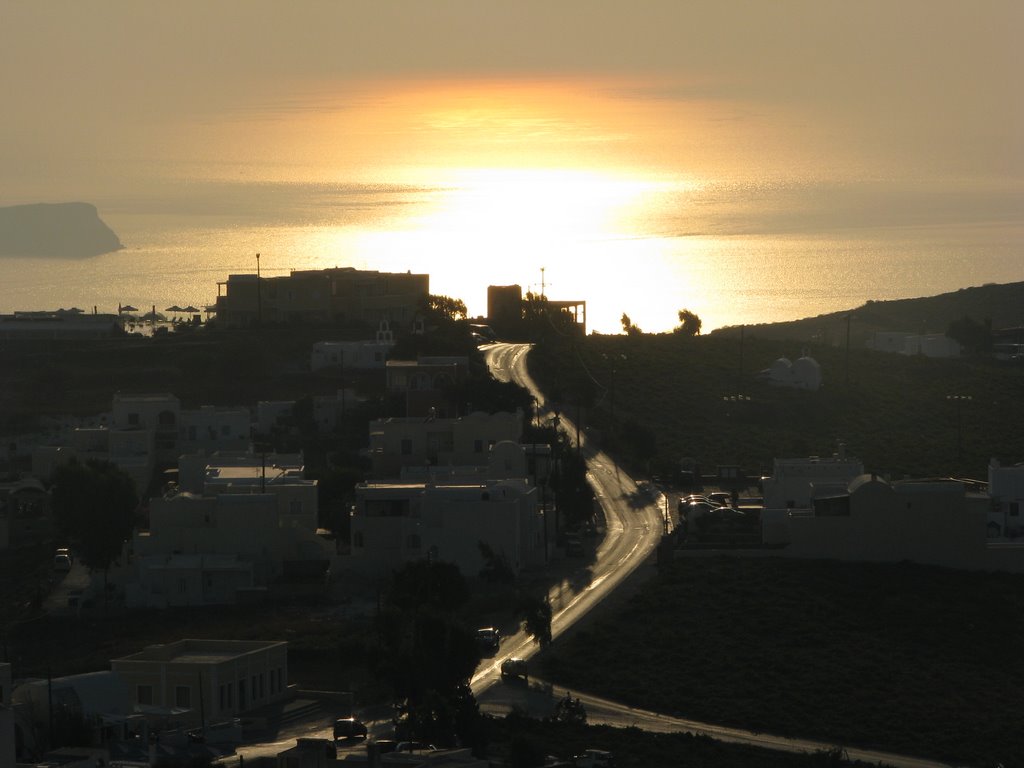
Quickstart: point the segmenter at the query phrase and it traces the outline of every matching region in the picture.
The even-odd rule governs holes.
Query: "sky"
[[[5,174],[0,203],[93,198],[111,190],[140,193],[169,179],[200,179],[396,183],[421,182],[442,168],[590,168],[692,179],[759,178],[767,184],[792,176],[935,179],[959,178],[984,187],[1020,189],[1024,175],[1023,2],[1007,1],[887,0],[879,2],[690,0],[521,2],[352,0],[149,2],[110,0],[88,3],[2,0],[0,32],[0,166]]]

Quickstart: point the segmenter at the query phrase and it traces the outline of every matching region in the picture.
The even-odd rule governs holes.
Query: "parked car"
[[[712,503],[716,503],[722,506],[731,506],[732,504],[733,497],[731,493],[722,491],[708,493],[708,498]]]
[[[476,639],[479,646],[484,652],[494,653],[498,650],[500,641],[500,634],[499,630],[493,627],[479,628],[476,634]]]
[[[350,717],[336,719],[333,730],[333,736],[336,741],[341,740],[352,740],[365,739],[368,733],[366,725],[357,719]]]
[[[519,678],[528,679],[528,665],[526,660],[518,657],[509,657],[502,662],[500,669],[502,679]]]
[[[436,747],[433,745],[428,743],[417,741],[404,741],[398,743],[393,752],[402,753],[429,751],[435,751]]]
[[[71,571],[72,563],[70,555],[65,553],[59,553],[54,556],[53,567],[56,571],[66,572]]]

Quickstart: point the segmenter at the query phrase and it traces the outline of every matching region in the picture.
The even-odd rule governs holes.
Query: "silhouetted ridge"
[[[44,256],[76,258],[94,256],[124,248],[117,236],[99,217],[96,207],[88,203],[73,202],[52,204],[35,204],[0,207],[0,256]]]

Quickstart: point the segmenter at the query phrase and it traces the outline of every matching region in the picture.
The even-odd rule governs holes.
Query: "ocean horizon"
[[[724,326],[793,320],[856,307],[868,301],[928,296],[983,284],[1024,280],[1021,255],[1024,227],[1016,221],[1021,195],[1015,190],[949,184],[938,186],[796,180],[790,183],[745,181],[696,182],[673,179],[611,179],[590,190],[587,175],[505,175],[472,178],[436,185],[379,184],[191,182],[132,197],[100,195],[90,201],[126,247],[122,250],[84,259],[0,257],[0,313],[78,307],[86,311],[114,312],[123,304],[161,312],[173,305],[211,306],[228,275],[257,272],[270,277],[295,270],[340,267],[430,274],[431,292],[463,299],[472,317],[486,315],[486,286],[516,284],[551,298],[587,301],[588,332],[618,333],[623,312],[644,331],[670,331],[684,307],[700,315],[705,332]]]

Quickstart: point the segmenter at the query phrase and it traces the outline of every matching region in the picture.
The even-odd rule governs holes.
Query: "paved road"
[[[589,578],[567,590],[564,584],[552,588],[550,595],[555,612],[552,632],[555,638],[614,590],[648,558],[661,536],[664,523],[664,499],[647,486],[638,486],[610,457],[595,448],[581,432],[581,449],[588,462],[588,478],[599,497],[609,529]],[[814,752],[841,747],[850,759],[899,768],[951,768],[947,763],[806,739],[793,739],[664,715],[631,707],[573,690],[572,695],[585,703],[590,723],[627,727],[631,726],[654,732],[683,732],[702,734],[723,741],[793,752]],[[483,664],[473,680],[473,687],[483,710],[502,715],[515,708],[545,716],[567,692],[541,680],[515,681],[495,686],[499,662],[510,655],[529,656],[535,651],[531,641],[521,633],[503,644],[494,661]],[[519,383],[531,391],[543,406],[543,396],[526,371],[525,360],[530,345],[501,343],[484,348],[488,364],[496,378]],[[562,414],[559,421],[569,437],[575,436],[575,426]]]
[[[588,462],[588,478],[604,511],[608,531],[591,565],[574,570],[548,591],[553,608],[552,635],[556,639],[649,560],[664,530],[664,499],[647,485],[638,485],[581,433],[581,450]],[[589,723],[638,728],[653,732],[681,732],[701,734],[723,741],[793,752],[817,752],[838,746],[827,742],[782,737],[665,715],[631,707],[574,690],[571,694],[585,703]],[[536,644],[523,632],[502,638],[498,654],[482,663],[470,683],[483,711],[503,715],[515,708],[545,717],[568,691],[535,678],[500,683],[500,662],[511,656],[529,658],[537,652]],[[497,378],[522,384],[532,392],[542,405],[544,399],[524,368],[529,345],[497,344],[485,348],[488,364]],[[328,737],[331,729],[322,717],[284,729],[274,742],[252,745],[238,750],[247,757],[276,754],[300,736]],[[946,763],[845,746],[848,758],[899,768],[952,768]],[[383,719],[369,723],[372,735],[389,736],[390,721]],[[568,435],[575,435],[575,426],[563,415],[560,422]],[[351,745],[343,751],[361,751],[363,745]]]
[[[631,478],[621,471],[608,456],[597,450],[582,435],[581,449],[588,462],[588,478],[603,509],[606,523],[606,534],[592,563],[569,574],[548,591],[552,607],[552,635],[555,639],[608,595],[650,556],[660,540],[664,525],[662,509],[658,497],[638,488]],[[484,349],[488,364],[494,376],[505,381],[515,381],[532,391],[544,411],[543,397],[526,371],[525,357],[530,345],[516,344],[494,344]],[[527,659],[536,652],[536,645],[524,632],[503,639],[498,655],[481,665],[471,682],[474,693],[479,699],[500,677],[499,667],[502,661],[512,655]],[[569,435],[574,434],[574,425],[563,416],[560,423]]]

